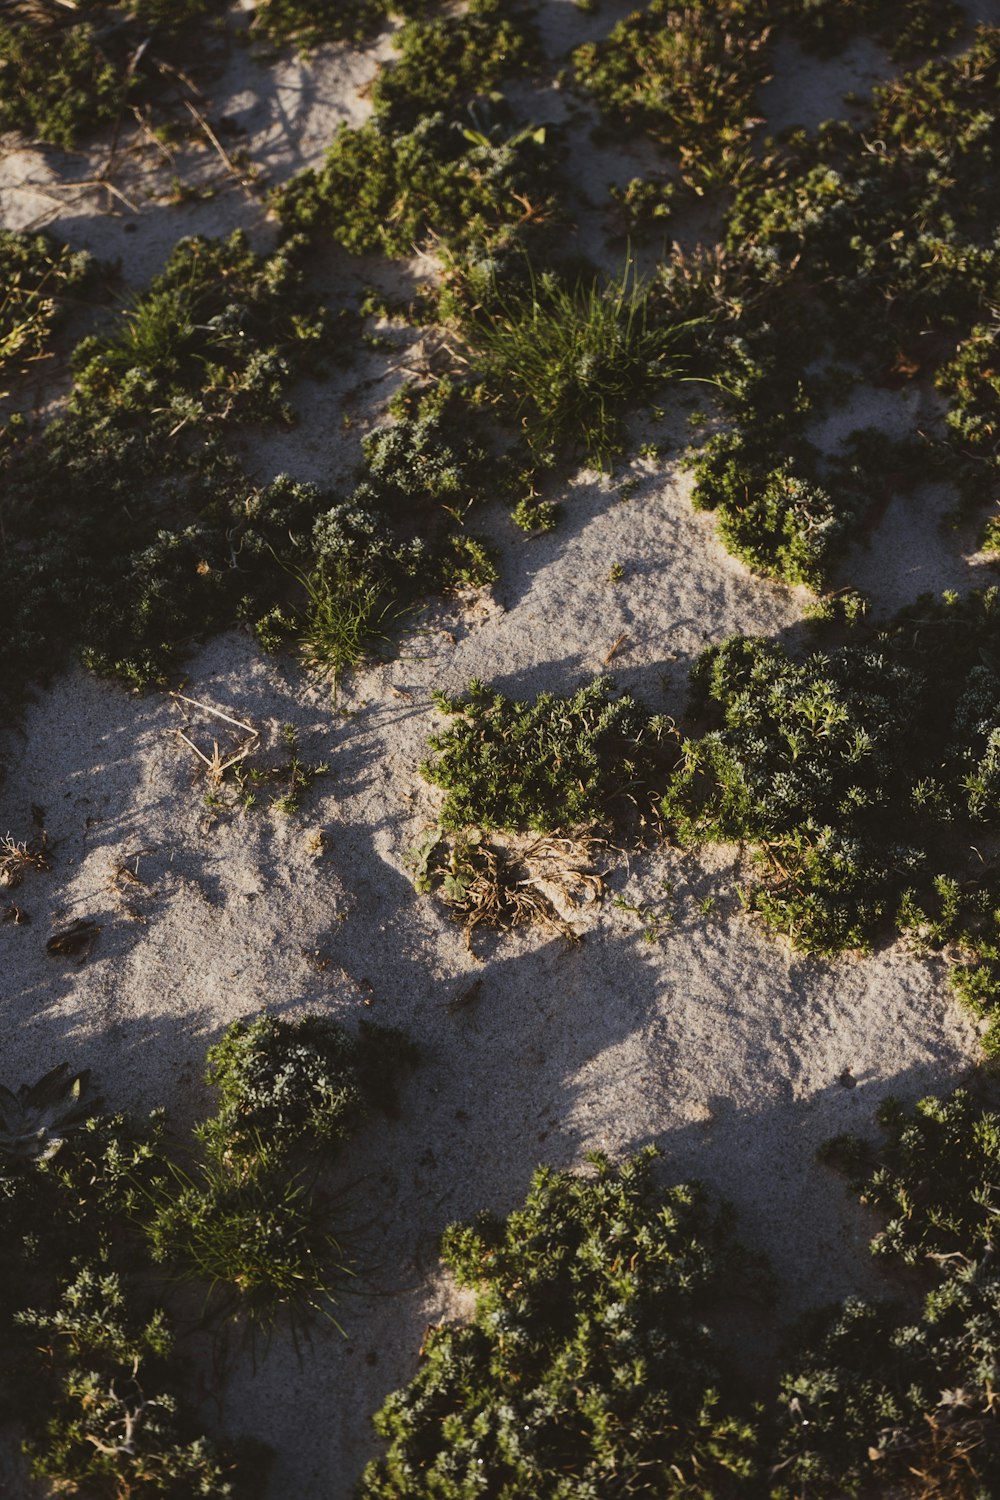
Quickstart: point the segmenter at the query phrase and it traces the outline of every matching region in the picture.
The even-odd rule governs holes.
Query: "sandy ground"
[[[950,999],[943,973],[896,946],[859,960],[801,961],[741,915],[736,851],[683,856],[668,849],[615,865],[606,900],[581,912],[578,945],[536,930],[468,944],[440,907],[413,892],[405,855],[434,816],[439,797],[417,774],[436,717],[431,689],[459,692],[474,675],[517,695],[570,688],[599,670],[616,640],[615,677],[659,711],[679,713],[687,665],[703,645],[739,629],[797,640],[808,596],[753,577],[716,542],[711,517],[694,515],[676,463],[641,460],[613,480],[583,472],[563,487],[564,521],[553,534],[526,540],[500,517],[488,520],[501,554],[501,581],[491,593],[428,608],[397,640],[397,655],[344,683],[337,698],[290,659],[267,659],[241,634],[214,640],[192,659],[180,691],[259,728],[264,759],[281,760],[280,725],[296,726],[304,760],[330,764],[291,818],[266,807],[226,813],[205,805],[210,785],[176,728],[209,746],[213,721],[164,694],[136,697],[74,669],[48,686],[4,738],[11,771],[0,793],[0,832],[28,835],[33,803],[44,808],[53,869],[29,875],[18,896],[32,923],[0,926],[0,1043],[4,1081],[30,1080],[59,1060],[93,1068],[109,1103],[136,1109],[165,1102],[179,1124],[197,1117],[209,1102],[200,1077],[205,1049],[230,1021],[266,1008],[290,1017],[308,1010],[405,1026],[424,1049],[396,1120],[380,1118],[358,1136],[342,1165],[345,1241],[359,1268],[339,1308],[347,1336],[322,1331],[300,1358],[281,1336],[253,1359],[235,1342],[204,1396],[216,1430],[261,1437],[277,1451],[267,1500],[345,1500],[374,1445],[368,1415],[414,1371],[423,1328],[467,1309],[435,1258],[442,1226],[485,1206],[504,1212],[520,1201],[534,1165],[577,1166],[593,1148],[619,1157],[652,1140],[663,1149],[665,1178],[700,1177],[735,1203],[744,1240],[771,1255],[783,1289],[778,1307],[735,1335],[746,1360],[766,1369],[780,1324],[808,1305],[878,1282],[863,1253],[869,1227],[813,1157],[818,1143],[840,1130],[870,1130],[874,1107],[889,1092],[909,1098],[960,1078],[976,1060],[974,1027]],[[217,183],[211,202],[176,205],[147,194],[172,172],[136,141],[114,181],[134,210],[89,182],[103,158],[38,150],[8,138],[0,164],[0,220],[10,228],[40,223],[102,255],[125,255],[128,281],[141,286],[181,234],[249,226],[263,244],[270,233],[255,192],[227,174],[208,144],[180,166]],[[272,182],[320,156],[336,121],[364,116],[363,92],[388,44],[358,54],[338,49],[265,67],[242,55],[219,82],[212,103],[244,129],[243,145]],[[938,528],[945,497],[931,492],[885,513],[875,546],[848,559],[843,575],[890,608],[928,587],[965,587],[993,575],[967,535]],[[256,451],[260,469],[334,481],[349,469],[361,431],[393,388],[365,354],[348,379],[303,391],[303,426]],[[93,953],[82,965],[45,954],[49,931],[80,915],[102,925]],[[607,27],[560,0],[542,6],[552,50]],[[864,408],[868,421],[910,422],[908,398],[875,392]],[[351,387],[362,418],[348,439],[333,415]],[[822,97],[796,77],[776,108]],[[632,906],[660,914],[650,941]],[[333,254],[330,277],[366,276]],[[12,1467],[4,1494],[32,1493]],[[862,69],[886,66],[877,49],[863,49]],[[483,981],[473,1003],[453,1006],[474,979]],[[684,432],[678,411],[667,422],[678,445]],[[622,501],[620,479],[638,481]]]

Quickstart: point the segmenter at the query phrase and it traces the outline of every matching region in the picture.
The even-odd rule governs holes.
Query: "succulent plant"
[[[32,1085],[21,1085],[16,1094],[0,1084],[0,1151],[6,1159],[6,1165],[21,1168],[50,1159],[63,1146],[67,1133],[80,1127],[98,1102],[90,1087],[89,1069],[72,1076],[68,1063],[60,1063]]]

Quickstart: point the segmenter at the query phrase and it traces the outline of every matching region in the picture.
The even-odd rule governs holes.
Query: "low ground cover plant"
[[[263,577],[281,573],[272,553],[316,518],[320,491],[282,479],[262,489],[249,483],[222,442],[228,426],[241,421],[290,421],[285,393],[294,378],[315,368],[319,349],[327,347],[322,312],[305,304],[293,245],[271,257],[257,256],[239,233],[222,242],[188,238],[178,244],[161,276],[121,314],[112,333],[85,339],[75,351],[76,382],[63,415],[36,434],[15,435],[3,458],[5,547],[0,566],[13,617],[2,648],[6,692],[14,692],[27,675],[49,671],[67,645],[80,649],[89,664],[141,684],[162,679],[164,668],[183,641],[234,617],[243,598],[252,599]]]
[[[579,47],[572,57],[578,80],[593,94],[607,120],[644,131],[678,160],[681,179],[699,193],[717,184],[735,180],[746,167],[749,158],[755,89],[769,78],[766,44],[768,36],[767,7],[754,0],[692,0],[678,7],[669,0],[653,0],[648,7],[617,23],[606,39]]]
[[[669,720],[653,715],[629,695],[613,696],[614,680],[606,676],[594,680],[566,698],[543,692],[533,703],[512,700],[473,681],[465,698],[451,700],[438,693],[434,702],[451,722],[429,742],[437,757],[422,764],[422,775],[448,793],[438,819],[443,830],[457,831],[473,826],[485,829],[549,832],[578,825],[611,822],[624,805],[647,812],[651,786],[676,753]]]
[[[250,1022],[234,1022],[207,1054],[207,1081],[219,1092],[219,1110],[199,1130],[200,1137],[215,1156],[226,1159],[253,1157],[263,1141],[272,1158],[331,1147],[348,1137],[371,1108],[395,1109],[400,1075],[416,1061],[416,1049],[402,1032],[363,1021],[355,1035],[330,1018],[316,1014],[292,1023],[265,1013]]]
[[[23,1429],[34,1473],[69,1495],[184,1500],[195,1493],[218,1500],[250,1500],[267,1469],[263,1454],[208,1440],[193,1417],[189,1364],[170,1310],[175,1282],[193,1282],[206,1292],[205,1318],[237,1318],[245,1328],[299,1330],[313,1315],[331,1319],[336,1289],[350,1273],[320,1180],[335,1146],[343,1144],[371,1107],[393,1110],[395,1084],[416,1053],[402,1034],[371,1025],[358,1037],[322,1015],[286,1023],[266,1016],[232,1026],[210,1053],[208,1078],[220,1093],[220,1110],[187,1142],[172,1138],[160,1113],[143,1122],[104,1112],[86,1077],[62,1064],[33,1085],[0,1094],[0,1247],[5,1267],[0,1312],[5,1359],[0,1375],[0,1414]]]
[[[497,87],[537,61],[537,41],[527,10],[496,0],[472,0],[465,13],[411,18],[398,33],[398,60],[382,69],[373,86],[374,119],[357,128],[339,127],[322,168],[304,170],[274,195],[274,208],[290,230],[329,235],[354,254],[378,249],[391,256],[412,255],[429,243],[461,261],[506,251],[552,217],[555,203],[555,134],[516,119]]]
[[[993,1492],[1000,1477],[1000,1454],[993,1393],[1000,1326],[1000,1287],[993,1262],[998,1187],[998,1115],[961,1090],[945,1098],[926,1098],[909,1109],[890,1099],[878,1113],[886,1137],[880,1146],[847,1137],[831,1143],[826,1154],[846,1168],[860,1200],[891,1216],[871,1242],[872,1253],[918,1272],[922,1296],[908,1304],[872,1304],[853,1297],[800,1331],[799,1346],[779,1390],[775,1496],[786,1497],[890,1493],[936,1500],[973,1500]]]
[[[538,38],[527,7],[511,6],[508,0],[470,0],[464,13],[425,17],[419,15],[407,21],[393,40],[397,56],[380,71],[373,85],[372,100],[376,117],[389,132],[396,134],[412,130],[421,119],[438,111],[446,101],[449,105],[489,93],[505,80],[524,72],[539,60]]]
[[[908,59],[914,54],[940,54],[960,35],[967,21],[958,0],[903,0],[889,15],[879,0],[859,0],[846,7],[833,0],[783,0],[774,8],[776,17],[788,22],[795,36],[807,46],[823,52],[836,52],[860,34],[871,35],[888,50],[895,61]]]
[[[264,0],[254,7],[251,25],[253,34],[274,45],[294,44],[301,52],[307,52],[324,43],[345,42],[362,45],[384,27],[390,15],[404,13],[409,9],[419,8],[420,0],[373,0]]]
[[[75,252],[49,235],[1,231],[0,236],[0,286],[3,290],[0,302],[0,374],[19,369],[24,361],[50,351],[52,332],[73,301],[94,279],[96,270],[92,257],[86,252]]]
[[[651,306],[650,287],[642,282],[629,259],[617,277],[569,280],[551,270],[536,276],[529,265],[526,286],[506,292],[494,284],[486,288],[475,316],[465,321],[464,329],[474,367],[511,427],[519,428],[534,464],[547,468],[577,452],[592,466],[605,469],[622,446],[624,414],[689,372],[696,329],[692,322],[665,322]]]
[[[596,1157],[596,1176],[537,1171],[524,1205],[504,1220],[485,1212],[469,1225],[451,1225],[442,1239],[442,1258],[459,1282],[479,1294],[471,1323],[431,1329],[413,1382],[390,1397],[373,1421],[387,1451],[364,1473],[364,1497],[529,1493],[543,1497],[624,1495],[794,1500],[891,1494],[907,1500],[980,1500],[994,1491],[1000,1471],[994,1388],[1000,1323],[1000,1285],[992,1265],[998,1171],[998,1116],[961,1092],[906,1108],[889,1101],[879,1113],[887,1138],[882,1145],[841,1138],[827,1152],[850,1167],[853,1193],[893,1218],[872,1241],[872,1252],[920,1269],[918,1290],[903,1281],[899,1301],[867,1302],[853,1296],[787,1330],[780,1378],[760,1382],[755,1403],[734,1379],[727,1355],[705,1327],[723,1326],[738,1294],[762,1295],[761,1265],[735,1242],[727,1216],[712,1210],[699,1186],[656,1187],[648,1151],[616,1168]]]
[[[711,1211],[700,1188],[682,1185],[661,1193],[654,1185],[648,1152],[615,1169],[597,1157],[591,1177],[538,1170],[524,1205],[504,1220],[489,1214],[447,1229],[442,1256],[461,1284],[477,1291],[475,1319],[468,1326],[435,1328],[426,1339],[422,1366],[411,1385],[389,1397],[374,1421],[388,1451],[365,1472],[361,1492],[368,1500],[447,1494],[460,1499],[489,1493],[568,1497],[623,1495],[728,1497],[742,1494],[759,1461],[759,1441],[752,1415],[739,1416],[721,1395],[722,1374],[715,1346],[702,1321],[703,1309],[720,1290],[749,1275],[753,1265],[734,1242],[726,1217]]]
[[[317,237],[325,233],[354,254],[377,251],[396,257],[412,255],[431,243],[464,260],[475,254],[507,252],[524,242],[524,232],[533,225],[544,225],[554,214],[552,167],[553,145],[545,129],[518,126],[500,101],[487,101],[476,110],[448,116],[440,111],[422,117],[412,129],[394,134],[377,119],[356,128],[340,126],[321,168],[304,170],[275,196],[274,208],[287,229]]]
[[[89,0],[68,7],[55,0],[35,0],[32,4],[10,5],[0,16],[0,129],[19,129],[45,142],[68,147],[100,127],[115,124],[129,104],[149,104],[182,80],[177,67],[186,67],[204,50],[207,22],[224,14],[229,0],[181,0],[173,5],[159,0],[124,0],[120,5]],[[200,47],[190,45],[197,35]]]
[[[797,659],[773,642],[738,636],[705,651],[693,670],[691,714],[705,729],[683,740],[681,759],[661,801],[661,812],[681,842],[716,840],[746,843],[756,851],[768,878],[744,897],[751,909],[799,948],[820,954],[869,945],[880,933],[899,929],[930,950],[952,945],[964,959],[951,970],[957,990],[989,1024],[983,1043],[989,1052],[997,1046],[996,878],[989,861],[970,867],[965,849],[994,824],[993,749],[1000,721],[997,663],[998,595],[991,589],[964,597],[924,598],[883,628],[863,627],[849,644]]]
[[[544,692],[533,702],[515,702],[475,681],[465,698],[435,700],[450,722],[429,741],[433,754],[420,770],[447,794],[418,866],[418,885],[462,903],[497,852],[483,835],[563,832],[584,826],[627,832],[658,827],[683,845],[711,842],[745,844],[755,856],[764,878],[740,894],[747,908],[803,952],[830,955],[900,932],[922,952],[947,952],[955,990],[981,1020],[982,1044],[991,1055],[1000,1043],[1000,874],[977,846],[996,826],[1000,693],[1000,595],[992,589],[964,596],[926,597],[884,625],[856,617],[843,644],[798,655],[767,639],[735,636],[702,652],[693,669],[686,732],[627,696],[613,697],[611,678],[598,678],[565,699]]]

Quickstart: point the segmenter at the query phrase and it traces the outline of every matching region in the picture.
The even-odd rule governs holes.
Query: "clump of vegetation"
[[[928,949],[953,945],[963,956],[951,971],[958,993],[991,1022],[983,1043],[989,1052],[998,1045],[995,1007],[1000,988],[997,877],[989,863],[974,871],[957,850],[955,828],[967,829],[966,847],[995,823],[994,768],[1000,711],[997,592],[992,590],[962,598],[924,599],[882,629],[856,625],[865,635],[829,653],[816,652],[799,661],[769,641],[737,636],[704,652],[694,669],[692,707],[707,729],[683,741],[679,763],[659,809],[683,843],[708,839],[750,844],[769,875],[746,899],[750,908],[802,950],[827,954],[871,943],[879,933],[899,929]]]
[[[68,147],[97,128],[115,122],[129,103],[146,103],[163,92],[164,70],[159,64],[190,58],[193,28],[225,10],[225,0],[184,0],[180,3],[166,3],[162,0],[126,0],[122,3],[59,4],[57,0],[33,0],[22,5],[12,5],[0,20],[0,129],[19,129],[42,141]]]
[[[300,51],[307,52],[326,42],[348,42],[361,46],[384,26],[390,13],[404,10],[404,3],[390,4],[390,0],[264,0],[253,9],[252,31],[274,45],[294,44]]]
[[[1000,63],[1000,28],[983,27],[966,53],[929,63],[873,90],[873,118],[861,129],[830,121],[814,138],[798,132],[766,162],[761,174],[739,191],[727,222],[727,245],[759,266],[768,283],[807,297],[819,331],[854,354],[861,319],[870,359],[882,362],[882,369],[914,373],[948,353],[948,336],[962,338],[987,310],[996,272],[994,236],[1000,196],[986,168],[995,150],[998,125],[990,110]],[[885,145],[873,154],[865,145],[873,137]]]
[[[964,12],[956,0],[902,0],[889,16],[879,0],[854,0],[850,6],[844,6],[836,0],[787,0],[777,8],[779,15],[790,23],[795,33],[805,44],[822,52],[836,52],[860,33],[870,34],[889,49],[894,60],[902,60],[916,53],[940,54],[958,37],[965,23]]]
[[[993,1251],[1000,1194],[1000,1115],[982,1106],[968,1090],[959,1088],[946,1098],[926,1097],[909,1109],[890,1097],[876,1113],[884,1134],[878,1149],[855,1137],[838,1137],[824,1147],[824,1158],[846,1171],[859,1200],[889,1217],[870,1242],[871,1254],[937,1275],[952,1261],[981,1260]]]
[[[409,19],[395,38],[397,58],[379,72],[372,89],[373,110],[381,125],[391,133],[401,134],[413,129],[423,117],[434,115],[444,103],[453,104],[490,93],[506,79],[524,72],[538,57],[537,36],[526,11],[511,11],[508,0],[472,0],[463,14]]]
[[[94,263],[88,253],[71,250],[48,235],[0,231],[0,285],[3,289],[0,305],[0,371],[48,351],[52,331],[72,300],[94,276]]]
[[[614,698],[612,678],[601,676],[566,698],[543,692],[533,703],[513,701],[473,680],[466,697],[454,700],[436,693],[435,703],[453,722],[429,742],[438,757],[421,765],[422,775],[448,793],[438,819],[443,829],[457,831],[467,828],[552,831],[590,823],[607,823],[628,808],[648,817],[655,779],[672,763],[677,748],[669,720],[652,715],[627,694]]]
[[[439,112],[424,117],[408,132],[392,133],[377,119],[355,129],[340,125],[321,168],[304,170],[276,195],[274,206],[286,228],[314,236],[323,231],[354,254],[379,251],[391,256],[410,256],[430,242],[460,257],[505,251],[522,241],[525,224],[543,224],[553,216],[552,151],[544,129],[516,126],[501,105],[494,103],[458,119]]]
[[[461,391],[444,379],[425,392],[403,391],[391,404],[392,421],[374,427],[362,441],[364,463],[361,479],[349,498],[318,515],[311,536],[311,568],[300,576],[308,600],[300,630],[301,646],[308,661],[334,676],[359,663],[384,621],[400,614],[416,597],[427,592],[482,587],[494,581],[497,573],[488,548],[461,526],[463,516],[492,490],[504,492],[512,481],[503,458],[479,444],[476,421]]]
[[[661,806],[682,841],[751,842],[776,874],[774,885],[756,895],[754,906],[801,947],[822,953],[862,944],[890,914],[900,881],[919,863],[919,854],[901,842],[907,822],[898,816],[905,792],[885,771],[908,759],[915,720],[922,707],[924,682],[879,652],[850,647],[795,663],[780,647],[764,640],[736,637],[703,653],[694,670],[695,709],[721,722],[700,738],[684,740],[681,762]]]
[[[387,1455],[367,1468],[360,1493],[370,1500],[448,1493],[461,1500],[489,1492],[563,1497],[606,1494],[609,1475],[622,1493],[659,1497],[710,1494],[718,1500],[744,1493],[759,1464],[759,1440],[752,1418],[737,1416],[720,1395],[722,1375],[701,1314],[707,1302],[748,1272],[748,1262],[732,1239],[726,1216],[711,1212],[698,1186],[656,1190],[648,1151],[615,1170],[597,1156],[592,1177],[538,1170],[524,1206],[503,1220],[486,1213],[469,1225],[452,1225],[444,1236],[442,1256],[461,1284],[478,1291],[472,1325],[434,1329],[424,1343],[422,1367],[409,1387],[390,1396],[374,1423],[388,1445]]]
[[[328,344],[322,315],[304,299],[294,244],[271,257],[257,256],[238,233],[225,241],[184,240],[176,247],[163,274],[123,312],[113,333],[84,340],[75,353],[76,383],[65,414],[36,436],[14,441],[3,457],[5,550],[0,565],[10,615],[1,650],[6,690],[52,668],[67,645],[76,646],[89,664],[141,685],[162,680],[168,664],[192,637],[251,612],[285,577],[273,554],[304,547],[322,500],[318,490],[282,478],[261,490],[248,482],[221,442],[231,423],[292,418],[284,394],[293,379],[313,369]]]
[[[43,1432],[27,1444],[34,1477],[53,1481],[60,1493],[85,1494],[99,1500],[118,1500],[123,1494],[138,1500],[187,1500],[194,1494],[213,1500],[229,1500],[251,1491],[233,1453],[219,1448],[197,1430],[175,1393],[176,1371],[170,1367],[174,1339],[164,1314],[157,1309],[145,1323],[138,1321],[119,1274],[84,1266],[65,1287],[53,1311],[30,1309],[17,1315],[17,1323],[36,1343],[54,1389],[52,1412]]]
[[[573,53],[577,77],[594,95],[606,119],[644,131],[678,158],[681,178],[697,192],[736,179],[747,166],[749,156],[755,91],[769,76],[765,45],[769,33],[765,8],[756,0],[690,0],[679,7],[671,0],[655,0],[618,23],[604,41],[586,44]]]
[[[399,60],[381,71],[373,88],[374,118],[359,128],[339,127],[321,170],[306,169],[275,195],[274,204],[280,218],[292,231],[326,232],[353,253],[379,250],[391,256],[407,256],[430,243],[463,263],[522,244],[525,233],[551,219],[554,208],[553,145],[545,130],[517,123],[496,85],[526,69],[537,55],[536,37],[524,11],[511,14],[503,0],[472,0],[464,14],[408,20],[398,35]]]
[[[250,1022],[234,1022],[207,1054],[207,1081],[220,1092],[220,1110],[199,1129],[199,1137],[217,1158],[252,1159],[264,1141],[269,1154],[276,1158],[287,1153],[327,1149],[346,1139],[370,1108],[396,1109],[397,1086],[403,1071],[416,1061],[416,1050],[402,1032],[363,1021],[356,1036],[331,1018],[312,1014],[293,1024],[265,1013]]]
[[[871,1489],[930,1500],[974,1500],[993,1491],[1000,1480],[1000,1448],[996,1427],[994,1386],[1000,1311],[1000,1282],[992,1266],[998,1170],[998,1118],[960,1090],[947,1099],[923,1099],[911,1110],[889,1101],[879,1114],[888,1138],[878,1150],[849,1137],[830,1144],[829,1152],[848,1166],[862,1200],[892,1215],[871,1243],[872,1252],[920,1269],[927,1291],[918,1314],[890,1304],[872,1305],[855,1298],[814,1322],[781,1385],[776,1496],[789,1500],[807,1491],[816,1497],[867,1494]]]
[[[395,1083],[416,1052],[401,1033],[369,1025],[355,1038],[324,1017],[308,1016],[295,1025],[266,1017],[233,1026],[209,1055],[209,1078],[222,1094],[220,1112],[195,1132],[196,1146],[170,1140],[161,1114],[144,1125],[100,1112],[83,1074],[73,1078],[64,1063],[32,1087],[0,1095],[0,1248],[5,1264],[0,1311],[5,1360],[0,1376],[0,1413],[26,1429],[34,1473],[64,1491],[115,1500],[124,1494],[185,1500],[192,1494],[237,1500],[255,1493],[262,1472],[259,1455],[239,1454],[202,1437],[188,1410],[188,1376],[167,1312],[173,1282],[194,1281],[213,1293],[208,1310],[272,1330],[281,1318],[297,1325],[316,1312],[330,1318],[334,1288],[351,1271],[333,1230],[329,1198],[318,1183],[325,1157],[358,1126],[370,1106],[393,1110]]]
[[[142,413],[153,431],[168,431],[176,437],[189,423],[208,424],[218,421],[292,421],[292,414],[282,394],[293,377],[317,368],[321,355],[330,351],[325,309],[313,306],[303,291],[299,257],[301,244],[289,243],[271,257],[252,251],[242,230],[223,240],[184,238],[174,248],[162,273],[124,310],[112,334],[84,339],[74,350],[75,383],[69,412],[92,419],[99,413]]]
[[[259,1138],[251,1155],[224,1160],[210,1153],[190,1171],[174,1162],[151,1190],[143,1216],[151,1261],[168,1267],[171,1278],[205,1285],[216,1309],[224,1316],[246,1318],[252,1326],[270,1329],[284,1316],[295,1329],[316,1315],[332,1318],[335,1282],[350,1273],[332,1229],[329,1212],[300,1175],[291,1176],[263,1138]],[[217,1146],[220,1142],[209,1134],[208,1145]]]
[[[597,279],[569,284],[551,272],[531,277],[526,291],[505,297],[493,292],[476,319],[465,327],[478,372],[513,424],[519,424],[535,463],[552,464],[556,457],[579,446],[589,463],[605,469],[621,443],[623,414],[629,406],[682,377],[689,363],[690,325],[665,323],[651,311],[649,288],[640,281],[630,261],[619,275],[602,283]]]

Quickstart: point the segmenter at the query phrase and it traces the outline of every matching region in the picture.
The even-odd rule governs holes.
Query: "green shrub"
[[[871,1253],[939,1274],[953,1259],[984,1260],[993,1252],[1000,1206],[1000,1115],[979,1105],[968,1091],[960,1088],[946,1098],[926,1097],[909,1110],[890,1098],[877,1111],[884,1137],[877,1152],[848,1137],[830,1143],[826,1152],[835,1162],[846,1153],[854,1188],[862,1202],[889,1216],[882,1229],[871,1239]]]
[[[360,1493],[368,1500],[425,1496],[533,1495],[552,1500],[605,1500],[612,1495],[724,1500],[746,1493],[760,1461],[755,1423],[720,1395],[721,1370],[701,1310],[748,1269],[723,1216],[711,1213],[698,1186],[679,1186],[660,1193],[654,1186],[649,1152],[614,1170],[599,1156],[591,1177],[538,1170],[524,1206],[503,1220],[485,1213],[470,1225],[452,1225],[445,1233],[441,1254],[460,1283],[479,1293],[472,1325],[434,1329],[425,1340],[421,1368],[409,1387],[390,1396],[374,1422],[388,1444],[387,1455],[367,1468]]]
[[[254,8],[251,30],[276,45],[293,44],[302,52],[307,52],[324,43],[348,42],[361,46],[385,25],[390,11],[404,9],[401,4],[390,5],[389,0],[265,0]]]
[[[505,248],[520,240],[525,217],[544,222],[555,211],[551,181],[551,149],[543,129],[515,127],[502,109],[492,105],[490,120],[454,120],[439,112],[422,118],[409,132],[393,134],[377,119],[357,128],[340,125],[321,169],[305,169],[276,194],[273,205],[286,228],[315,236],[323,231],[355,255],[377,250],[391,256],[409,256],[429,243],[464,257],[474,250]]]
[[[151,1192],[143,1216],[151,1260],[166,1267],[171,1278],[205,1284],[225,1317],[245,1316],[253,1326],[269,1329],[284,1314],[298,1328],[316,1314],[332,1319],[333,1290],[338,1280],[350,1274],[330,1225],[328,1211],[300,1176],[289,1176],[277,1153],[269,1152],[267,1142],[260,1138],[242,1162],[225,1162],[210,1155],[190,1172],[174,1163]]]
[[[999,595],[991,590],[965,598],[923,599],[884,628],[853,627],[860,640],[797,660],[774,642],[737,636],[702,653],[692,673],[692,708],[706,732],[682,740],[680,761],[659,807],[682,843],[703,840],[745,843],[752,847],[770,877],[746,899],[767,923],[804,950],[825,953],[866,945],[894,926],[932,949],[959,944],[967,961],[952,970],[956,986],[981,1014],[991,1014],[1000,977],[990,958],[999,936],[1000,893],[990,876],[969,883],[953,840],[953,828],[992,828],[996,818],[995,789],[1000,693],[995,672]]]
[[[251,613],[261,595],[269,606],[288,581],[274,554],[308,556],[309,533],[324,500],[317,489],[280,478],[260,491],[247,480],[221,443],[229,426],[237,421],[291,420],[285,394],[293,379],[315,368],[318,353],[326,344],[322,316],[304,299],[294,245],[270,257],[257,256],[240,233],[224,241],[182,240],[161,275],[120,317],[112,333],[84,340],[75,351],[76,383],[65,414],[33,439],[14,443],[3,457],[7,547],[0,561],[0,577],[12,607],[0,657],[11,692],[28,674],[49,671],[70,644],[97,670],[114,671],[139,687],[162,680],[170,664],[194,637]]]
[[[234,1022],[207,1054],[207,1081],[220,1091],[220,1109],[199,1131],[200,1137],[213,1153],[224,1158],[252,1158],[263,1141],[269,1155],[329,1149],[347,1138],[371,1107],[395,1109],[397,1085],[404,1069],[416,1062],[416,1050],[400,1031],[362,1022],[356,1037],[331,1018],[312,1014],[293,1024],[265,1014],[250,1022]]]
[[[544,692],[533,703],[515,702],[473,680],[466,698],[454,700],[436,694],[435,703],[452,721],[444,732],[429,740],[438,757],[421,765],[422,775],[448,793],[438,818],[442,829],[459,830],[471,826],[492,829],[551,831],[591,822],[605,822],[631,805],[648,814],[652,786],[671,764],[676,750],[669,721],[652,715],[628,695],[612,698],[613,679],[601,676],[563,699]]]
[[[194,1495],[227,1500],[252,1492],[232,1453],[221,1451],[197,1431],[171,1387],[169,1360],[173,1340],[163,1313],[158,1311],[144,1324],[137,1323],[119,1276],[85,1265],[66,1288],[52,1313],[25,1310],[16,1319],[36,1340],[55,1388],[54,1411],[44,1430],[27,1444],[34,1477],[49,1481],[58,1493],[83,1493],[98,1500],[119,1500],[123,1496],[160,1500],[188,1500]]]
[[[1000,1449],[996,1429],[994,1386],[1000,1324],[1000,1277],[973,1263],[950,1276],[929,1293],[918,1317],[908,1318],[898,1310],[850,1299],[818,1328],[782,1383],[779,1404],[781,1427],[774,1500],[888,1494],[916,1500],[986,1500],[1000,1481]]]
[[[37,24],[0,21],[0,129],[16,129],[53,144],[71,147],[79,136],[115,119],[125,100],[128,85],[121,69],[101,51],[92,28],[86,21],[63,27],[44,27]]]
[[[75,385],[69,408],[76,413],[135,412],[152,419],[151,427],[176,434],[189,424],[219,420],[292,420],[282,394],[293,378],[314,368],[325,341],[324,310],[311,306],[302,289],[302,274],[296,263],[302,244],[291,241],[269,258],[252,252],[242,230],[221,241],[191,236],[177,243],[162,273],[123,312],[112,335],[83,340],[74,351]]]
[[[161,78],[155,62],[157,54],[185,53],[179,60],[189,66],[193,28],[208,15],[225,12],[227,0],[128,0],[118,5],[85,0],[77,6],[11,6],[9,17],[0,21],[0,129],[17,129],[42,141],[71,148],[79,138],[118,119],[129,103],[150,104],[160,93]],[[151,29],[156,47],[150,51]]]
[[[67,304],[94,276],[94,263],[87,252],[73,251],[44,234],[31,235],[0,230],[0,285],[3,289],[0,305],[0,368],[48,351],[51,332],[64,313]]]
[[[595,96],[603,114],[612,121],[643,130],[679,158],[681,177],[697,191],[737,178],[748,164],[755,89],[769,77],[764,48],[768,36],[767,7],[756,0],[690,0],[679,6],[672,0],[655,0],[618,23],[604,41],[585,44],[572,55],[578,78]]]
[[[853,0],[847,7],[838,0],[787,0],[779,9],[782,18],[790,21],[797,36],[807,45],[825,52],[837,51],[860,33],[872,33],[880,43],[888,48],[895,61],[919,52],[940,54],[957,38],[966,20],[958,0],[902,0],[888,12],[880,0]]]
[[[992,1267],[1000,1168],[1000,1118],[960,1089],[947,1098],[925,1098],[908,1110],[890,1099],[878,1113],[886,1138],[878,1149],[848,1136],[827,1144],[826,1155],[847,1165],[860,1199],[890,1217],[871,1242],[872,1254],[919,1269],[930,1289],[917,1310],[851,1299],[799,1332],[792,1370],[782,1379],[779,1397],[775,1500],[879,1493],[924,1500],[984,1500],[1000,1483],[1000,1444],[995,1412],[996,1367],[1000,1351],[1000,1282]]]
[[[505,16],[506,0],[470,0],[467,13],[409,20],[394,39],[399,58],[381,70],[373,85],[372,99],[376,115],[389,131],[400,134],[414,129],[423,118],[445,108],[450,110],[474,96],[490,94],[503,80],[523,72],[538,56],[537,35],[523,12]]]

